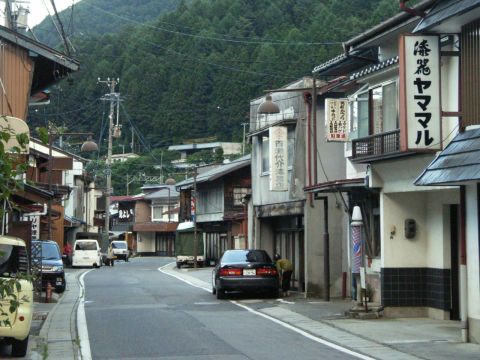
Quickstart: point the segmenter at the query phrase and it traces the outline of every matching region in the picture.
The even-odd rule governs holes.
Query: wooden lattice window
[[[480,124],[480,101],[478,101],[478,95],[480,92],[480,20],[477,20],[462,27],[461,40],[461,103],[463,116],[462,119],[462,125],[464,126]]]

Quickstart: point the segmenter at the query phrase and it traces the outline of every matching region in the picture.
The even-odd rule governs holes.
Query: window
[[[250,193],[250,188],[236,187],[233,189],[233,205],[236,206],[243,206],[243,199],[244,199],[246,195]]]
[[[152,206],[152,221],[161,221],[163,220],[164,206],[154,205],[156,206]]]
[[[269,155],[269,137],[267,136],[263,136],[259,139],[261,139],[261,145],[262,163],[262,167],[261,169],[262,173],[268,173],[270,168]]]
[[[397,81],[391,81],[375,87],[368,90],[362,89],[350,98],[351,138],[361,138],[398,129],[398,100]]]

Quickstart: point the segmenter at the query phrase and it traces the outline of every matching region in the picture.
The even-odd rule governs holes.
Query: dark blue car
[[[58,294],[64,292],[66,285],[62,255],[60,251],[59,247],[55,241],[49,240],[35,240],[31,243],[42,243],[42,288],[46,288],[49,282]]]

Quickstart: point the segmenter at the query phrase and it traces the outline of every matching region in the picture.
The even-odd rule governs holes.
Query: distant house
[[[175,188],[175,185],[160,184],[158,185],[147,185],[142,187],[143,195],[135,200],[133,230],[136,241],[136,252],[145,255],[170,256],[174,256],[174,245],[175,233],[178,223],[179,199],[179,195]]]
[[[113,154],[111,157],[113,163],[118,162],[124,162],[130,159],[134,159],[139,157],[140,156],[134,153],[124,153],[122,154]]]
[[[181,159],[175,160],[171,163],[177,168],[183,168],[183,169],[192,167],[192,165],[187,163],[187,156],[195,153],[199,151],[206,150],[210,151],[214,153],[221,149],[223,150],[223,155],[226,156],[232,155],[241,154],[242,150],[242,143],[226,142],[210,142],[212,143],[191,144],[175,145],[169,146],[168,151],[176,151],[180,152]]]
[[[247,206],[251,191],[251,185],[250,154],[226,164],[222,165],[199,174],[196,178],[189,178],[177,184],[177,189],[180,193],[180,222],[193,220],[193,216],[196,216],[196,221],[204,236],[205,256],[206,261],[213,263],[217,260],[225,250],[234,248],[239,249],[250,247],[247,235],[248,231],[248,221]],[[197,193],[196,200],[193,189],[196,181]]]

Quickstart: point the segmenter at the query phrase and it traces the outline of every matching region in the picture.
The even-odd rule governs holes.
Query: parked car
[[[49,283],[54,287],[56,292],[60,293],[64,292],[66,285],[65,276],[61,252],[56,242],[51,240],[34,240],[31,244],[41,243],[42,249],[42,287],[45,288],[47,287]]]
[[[72,267],[83,267],[87,266],[100,267],[102,264],[102,257],[99,245],[97,240],[93,239],[80,239],[75,241],[72,257]]]
[[[15,311],[11,312],[9,308],[11,299],[7,297],[0,300],[2,306],[1,310],[6,314],[0,316],[0,338],[4,343],[12,344],[12,356],[17,357],[23,357],[26,355],[30,330],[32,321],[33,309],[33,286],[30,280],[26,278],[21,278],[29,275],[28,263],[29,265],[26,246],[24,241],[18,238],[9,236],[0,236],[0,281],[7,281],[20,275],[18,281],[20,285],[20,289],[16,291],[16,298],[20,301]]]
[[[113,250],[113,255],[114,255],[116,259],[121,259],[125,261],[128,261],[129,256],[129,252],[128,245],[126,241],[114,240],[110,244]]]
[[[256,292],[265,292],[274,297],[278,297],[279,285],[279,276],[275,265],[266,251],[262,250],[251,249],[247,250],[226,250],[212,272],[212,293],[216,295],[218,299],[224,298],[227,291]]]

